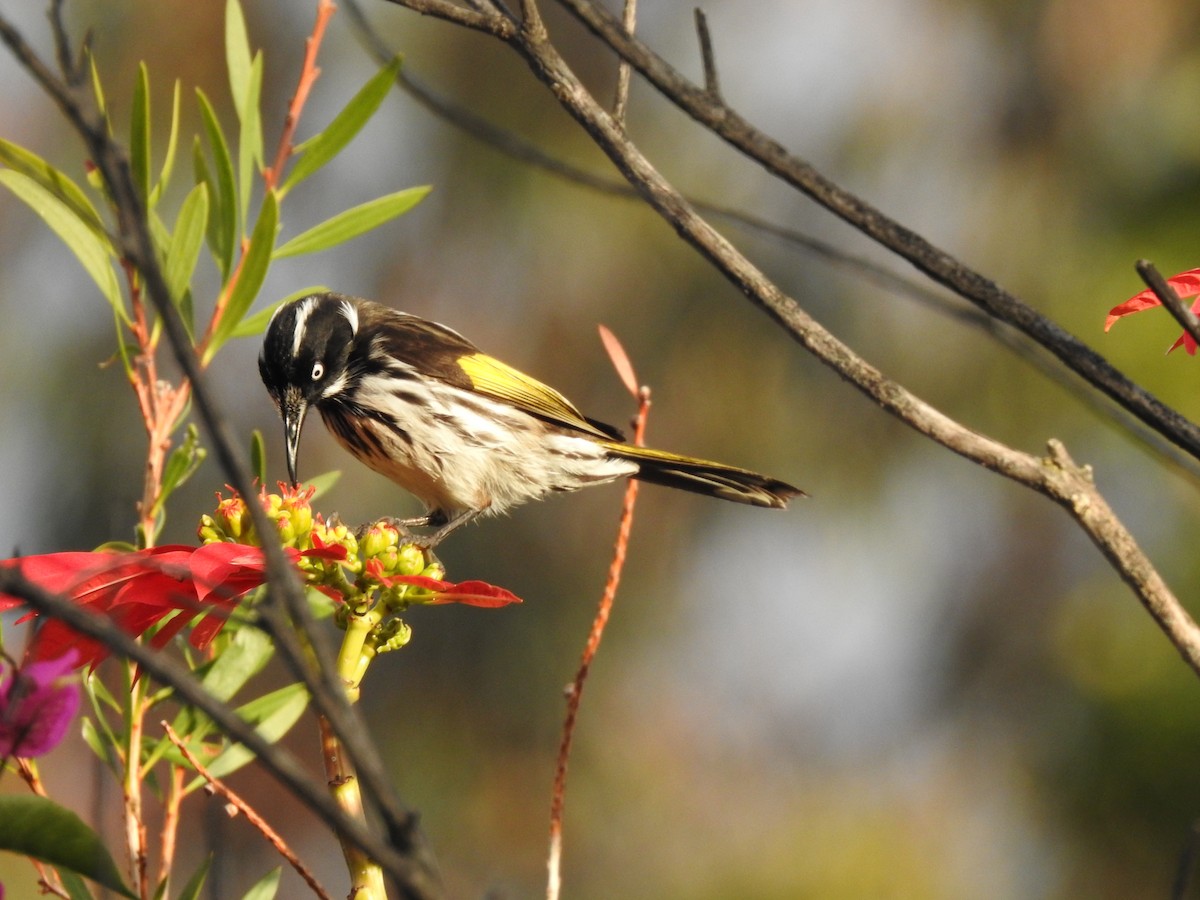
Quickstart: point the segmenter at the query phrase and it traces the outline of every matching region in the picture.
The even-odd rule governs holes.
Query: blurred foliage
[[[335,253],[273,265],[263,291],[273,298],[315,281],[449,323],[490,351],[558,386],[592,415],[620,424],[631,412],[594,336],[598,320],[615,329],[654,392],[651,442],[766,470],[806,487],[814,496],[785,515],[757,514],[651,489],[643,491],[627,580],[586,696],[567,802],[565,880],[570,897],[1165,897],[1191,822],[1200,816],[1200,686],[1099,557],[1054,507],[925,444],[804,356],[643,207],[572,186],[474,143],[397,93],[327,174],[295,188],[283,239],[345,207],[413,183],[436,185],[417,211]],[[1105,312],[1140,288],[1131,264],[1144,255],[1166,274],[1198,265],[1191,203],[1200,185],[1200,158],[1192,134],[1200,93],[1200,11],[1187,0],[880,1],[741,4],[707,4],[726,97],[794,151],[1052,316],[1186,415],[1196,415],[1196,359],[1163,355],[1178,329],[1153,312],[1101,333]],[[414,642],[371,674],[395,689],[371,690],[373,722],[407,800],[421,809],[453,896],[530,895],[541,885],[551,767],[562,701],[603,576],[619,495],[615,488],[552,501],[456,534],[446,562],[518,592],[528,603],[495,616],[413,615]],[[95,544],[131,523],[141,453],[121,381],[94,335],[111,324],[85,275],[26,211],[0,194],[0,380],[0,461],[9,472],[3,540],[29,552]],[[1190,541],[1198,526],[1195,482],[984,335],[773,239],[721,226],[802,304],[884,370],[968,425],[1034,452],[1057,435],[1097,477],[1164,575],[1191,607],[1200,575]],[[606,174],[610,169],[516,61],[484,39],[383,4],[367,9],[415,77],[565,157]],[[881,258],[866,242],[692,129],[645,85],[635,85],[629,129],[683,189],[813,233],[854,253]],[[223,98],[220,16],[206,5],[89,2],[68,7],[78,31],[90,26],[119,111],[141,57],[164,86],[176,77]],[[28,80],[1,58],[3,133],[79,178],[82,152]],[[270,0],[245,3],[252,35],[265,44],[264,110],[284,108],[309,18]],[[348,461],[318,429],[302,451],[312,469],[346,468],[328,502],[350,522],[411,512],[407,499]],[[257,383],[252,342],[234,343],[215,378],[241,430],[267,429],[270,470],[282,475],[273,410]],[[318,123],[374,71],[343,17],[335,17],[311,118]],[[688,9],[667,3],[644,13],[641,33],[686,72],[699,73]],[[604,98],[613,62],[559,14],[550,28]],[[178,492],[177,509],[205,508],[220,479],[210,467]],[[225,840],[247,854],[242,833],[224,825]]]

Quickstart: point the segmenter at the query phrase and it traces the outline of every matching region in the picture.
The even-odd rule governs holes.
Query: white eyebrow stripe
[[[302,300],[297,307],[293,336],[293,357],[298,357],[307,322],[317,303],[318,299],[314,294]]]
[[[358,331],[359,323],[357,308],[348,300],[342,300],[341,305],[342,313],[351,327],[352,335],[356,336]]]

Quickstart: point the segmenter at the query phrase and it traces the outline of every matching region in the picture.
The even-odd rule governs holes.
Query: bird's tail
[[[640,480],[760,507],[784,508],[793,497],[806,495],[804,491],[784,482],[743,469],[718,463],[615,442],[601,442],[613,456],[637,463],[641,467],[634,477]]]

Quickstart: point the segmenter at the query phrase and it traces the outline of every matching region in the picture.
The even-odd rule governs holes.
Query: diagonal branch
[[[908,262],[937,282],[978,306],[989,315],[1013,326],[1047,348],[1067,367],[1158,432],[1194,456],[1200,457],[1200,428],[1129,379],[1093,349],[992,281],[835,183],[748,122],[719,97],[689,81],[635,36],[626,33],[615,15],[589,0],[558,0],[621,58],[627,60],[670,101],[746,156]]]
[[[1089,468],[1075,465],[1059,442],[1051,441],[1049,458],[1041,459],[1009,447],[955,421],[881,373],[812,318],[697,213],[694,207],[657,171],[607,112],[596,102],[548,40],[528,40],[518,32],[507,41],[639,193],[675,230],[746,296],[787,330],[798,343],[892,415],[955,453],[1049,497],[1066,509],[1126,581],[1193,671],[1200,675],[1200,629],[1176,598],[1095,487]]]

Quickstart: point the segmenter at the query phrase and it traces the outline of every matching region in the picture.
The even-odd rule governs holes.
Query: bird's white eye
[[[311,379],[315,382],[320,380],[325,373],[325,368],[322,362],[319,361],[314,364],[311,375]]]

